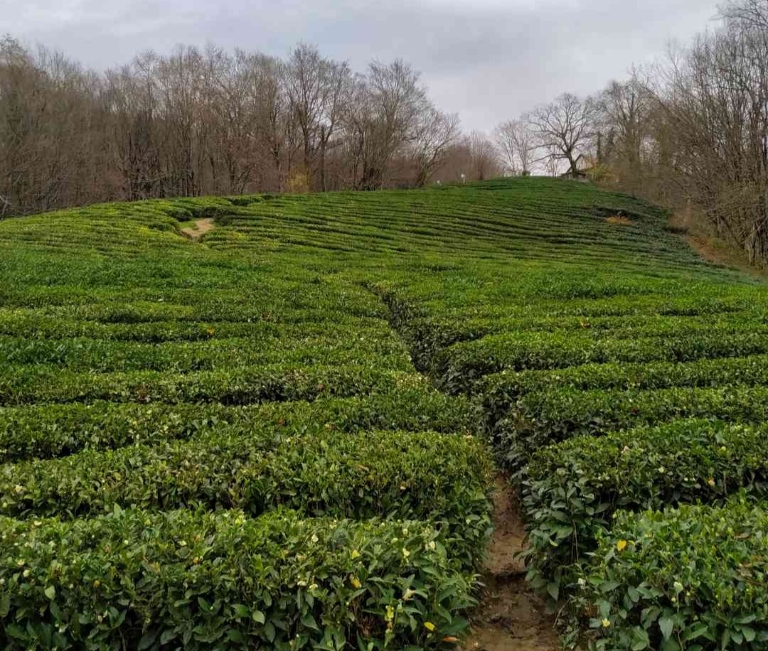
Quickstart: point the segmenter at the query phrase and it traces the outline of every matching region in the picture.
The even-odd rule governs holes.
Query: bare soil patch
[[[611,224],[616,225],[628,226],[633,225],[633,221],[629,218],[625,216],[617,215],[606,218],[606,222]]]
[[[719,238],[700,219],[696,220],[689,211],[683,211],[672,216],[669,221],[670,227],[679,231],[685,241],[692,248],[706,261],[735,269],[764,280],[768,275],[768,269],[750,264],[744,252]]]
[[[481,604],[473,618],[473,629],[464,647],[465,651],[554,651],[560,648],[554,617],[547,614],[544,602],[529,590],[524,577],[525,573],[524,564],[517,554],[524,549],[525,530],[518,510],[516,498],[507,480],[500,476],[496,483],[496,491],[494,497],[494,533],[486,556],[484,577],[485,585]]]
[[[708,261],[719,264],[727,264],[724,259],[724,256],[714,246],[708,239],[700,236],[690,234],[685,236],[684,237],[685,241],[703,258]]]
[[[204,218],[196,221],[193,227],[181,229],[181,233],[192,240],[196,240],[198,239],[215,228],[214,218]]]

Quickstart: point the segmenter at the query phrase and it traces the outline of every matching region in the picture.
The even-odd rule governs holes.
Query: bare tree
[[[729,0],[720,10],[721,17],[739,29],[752,30],[768,30],[768,3],[764,0]]]
[[[319,169],[320,185],[321,190],[327,189],[326,174],[326,158],[329,146],[339,124],[342,113],[342,102],[351,80],[351,73],[347,64],[334,62],[322,57],[316,47],[302,44],[294,50],[285,69],[285,85],[292,115],[298,126],[302,141],[304,171],[310,180],[315,168]]]
[[[101,200],[283,190],[301,177],[303,189],[378,188],[388,185],[423,185],[443,163],[458,134],[458,118],[440,113],[429,100],[416,72],[403,61],[371,64],[366,74],[354,76],[347,65],[322,57],[316,48],[300,44],[286,62],[257,53],[180,47],[167,57],[144,52],[127,65],[99,74],[83,70],[57,53],[31,52],[9,37],[0,40],[0,215],[23,213]]]
[[[425,88],[419,84],[419,74],[403,61],[398,60],[388,65],[375,62],[370,65],[364,88],[368,98],[361,103],[368,111],[366,118],[366,139],[364,162],[359,187],[363,189],[379,189],[383,184],[387,167],[398,149],[415,139],[415,131],[419,114],[429,107]]]
[[[494,139],[501,158],[502,163],[507,172],[513,175],[529,175],[536,157],[536,146],[533,134],[528,123],[521,120],[513,120],[504,122],[498,126],[494,132]]]
[[[483,181],[497,176],[499,171],[497,165],[497,154],[493,144],[489,138],[483,133],[478,131],[473,131],[466,140],[466,144],[469,154],[468,169],[466,173],[468,180],[472,180]]]
[[[59,54],[41,48],[33,55],[10,37],[0,38],[0,193],[4,198],[2,209],[5,213],[47,210],[58,206],[91,201],[95,197],[109,195],[99,174],[104,164],[105,112],[99,100],[100,79]]]
[[[418,187],[423,187],[435,171],[443,164],[451,146],[455,143],[460,132],[460,122],[457,114],[445,114],[432,107],[422,112],[419,116],[414,135],[413,157],[417,170],[414,184]]]
[[[157,123],[159,109],[154,77],[155,54],[148,53],[137,58],[132,65],[106,73],[106,86],[104,95],[109,111],[112,135],[109,148],[112,155],[112,163],[120,175],[123,197],[129,200],[141,199],[159,195],[160,189],[160,146]]]
[[[569,167],[569,173],[575,176],[579,174],[579,164],[592,144],[595,133],[596,106],[594,101],[590,99],[583,100],[571,94],[566,93],[558,97],[553,103],[540,105],[526,118],[536,136],[538,145],[547,152],[548,157],[558,161],[566,161]]]
[[[640,80],[638,73],[634,72],[631,78],[625,82],[612,81],[597,99],[599,132],[600,139],[597,158],[599,163],[608,163],[618,177],[617,182],[630,191],[638,191],[644,184],[645,155],[650,136],[651,122],[655,101],[646,84]]]

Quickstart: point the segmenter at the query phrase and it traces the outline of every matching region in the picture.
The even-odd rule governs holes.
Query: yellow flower
[[[431,632],[435,630],[435,625],[431,622],[428,621],[424,623],[425,628]]]
[[[361,584],[359,580],[355,577],[354,576],[351,580],[351,583],[355,589],[359,589],[361,586]]]
[[[358,550],[353,550],[351,554],[352,559],[356,559],[360,557],[360,554]]]
[[[710,487],[714,487],[716,484],[714,478],[710,478],[707,483]]]
[[[605,628],[607,628],[611,626],[611,622],[607,619],[604,618],[602,621],[602,626]]]
[[[628,544],[626,540],[619,540],[616,545],[617,551],[621,552],[626,548]]]

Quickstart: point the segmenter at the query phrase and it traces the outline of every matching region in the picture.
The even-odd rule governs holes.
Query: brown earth
[[[210,217],[205,219],[201,219],[196,221],[193,227],[182,229],[181,233],[192,240],[196,240],[198,239],[215,228],[214,220]]]
[[[686,241],[701,257],[710,262],[721,264],[728,264],[724,261],[722,253],[717,251],[711,241],[703,237],[689,234],[683,237]]]
[[[494,499],[494,533],[486,556],[482,602],[472,618],[472,631],[463,649],[467,651],[554,651],[560,648],[554,617],[547,614],[543,601],[531,593],[526,584],[524,565],[518,555],[524,548],[525,531],[517,506],[517,500],[509,483],[504,477],[498,477]]]
[[[679,231],[684,240],[706,261],[738,270],[747,274],[764,280],[768,275],[768,268],[751,264],[743,251],[734,245],[727,242],[713,234],[712,230],[702,218],[696,219],[690,210],[684,210],[671,216],[669,222],[670,226]]]
[[[624,216],[617,215],[606,218],[606,222],[615,225],[619,225],[628,226],[633,224],[632,220]]]

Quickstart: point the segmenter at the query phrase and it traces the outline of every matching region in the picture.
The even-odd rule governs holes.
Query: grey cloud
[[[451,0],[180,0],[0,0],[0,32],[7,31],[29,43],[38,42],[58,49],[92,67],[102,68],[122,63],[144,48],[166,53],[178,43],[203,45],[207,42],[283,55],[299,40],[318,44],[326,55],[349,61],[360,70],[372,59],[390,60],[400,56],[421,70],[436,102],[444,109],[459,113],[466,128],[490,130],[495,123],[515,115],[566,90],[579,93],[595,92],[612,78],[622,77],[633,63],[640,63],[662,54],[670,39],[686,40],[706,27],[716,12],[717,0]]]

